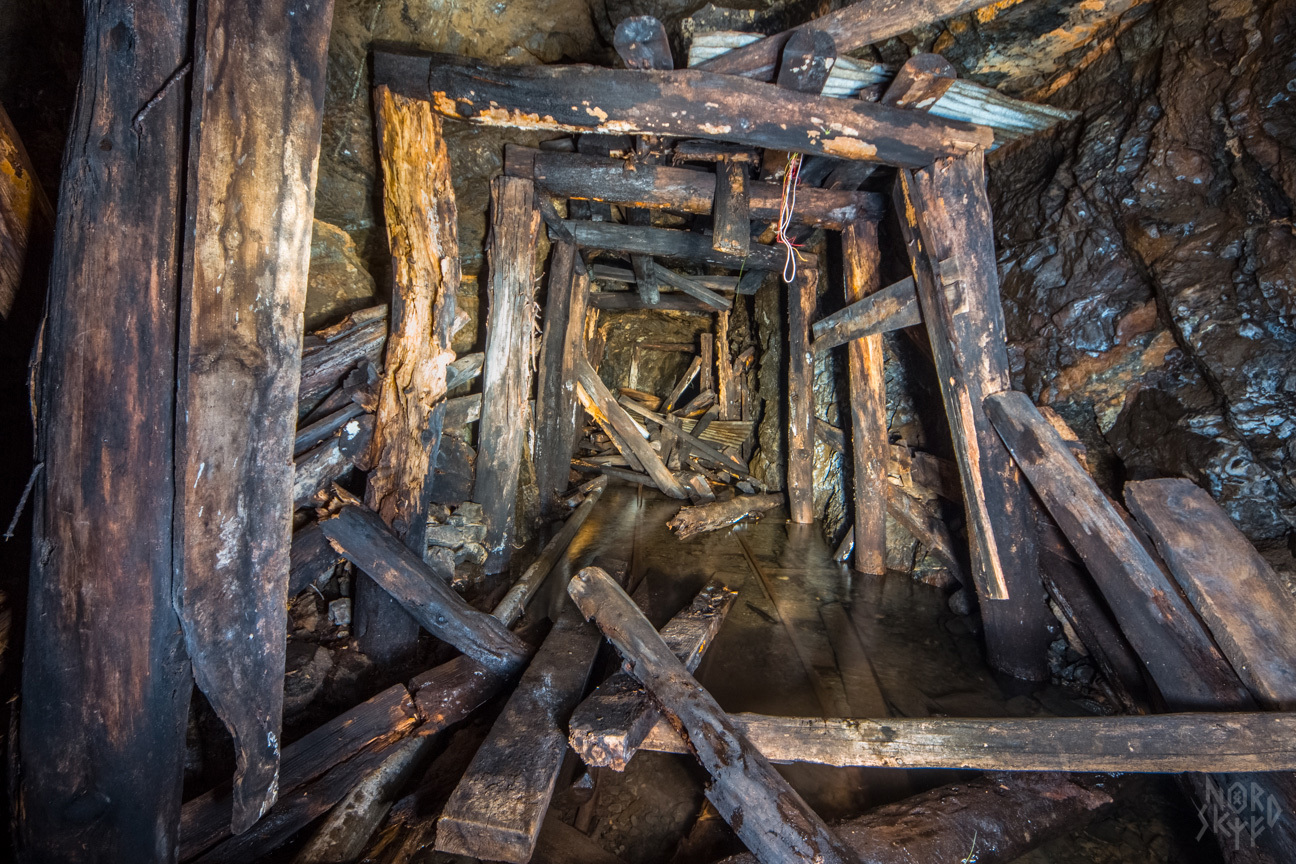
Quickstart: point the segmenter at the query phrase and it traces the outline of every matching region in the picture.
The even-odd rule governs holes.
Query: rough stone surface
[[[318,219],[314,221],[304,323],[304,328],[308,333],[333,323],[350,313],[378,302],[375,281],[358,255],[354,241],[346,232],[335,226]]]

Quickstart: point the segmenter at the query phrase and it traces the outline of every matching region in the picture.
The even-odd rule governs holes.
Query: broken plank
[[[590,399],[592,407],[602,415],[602,420],[613,427],[621,441],[642,465],[657,487],[666,494],[679,499],[687,498],[687,492],[666,467],[657,453],[637,431],[632,421],[586,359],[582,358],[577,361],[577,380]]]
[[[334,572],[337,564],[343,560],[341,555],[334,550],[316,523],[312,522],[293,532],[290,553],[290,574],[287,596],[291,599],[312,586],[322,586]]]
[[[627,661],[631,673],[644,685],[667,717],[686,735],[694,755],[714,780],[706,795],[750,850],[766,862],[800,861],[837,864],[858,861],[770,763],[747,741],[716,702],[683,667],[627,594],[604,571],[592,567],[581,570],[567,588],[583,614],[592,619]]]
[[[388,329],[388,306],[382,305],[353,313],[336,325],[308,335],[304,341],[298,397],[300,405],[309,410],[321,399],[338,386],[348,373],[364,362],[380,366]]]
[[[814,355],[810,352],[809,337],[810,321],[817,302],[818,272],[813,267],[802,264],[788,292],[788,410],[787,487],[790,521],[807,525],[814,521],[813,467],[814,439]]]
[[[772,270],[782,270],[786,253],[780,248],[761,244],[752,244],[746,256],[737,256],[716,251],[705,235],[680,230],[608,223],[567,220],[562,224],[575,238],[576,244],[583,248],[648,255],[694,263],[709,263],[734,269],[749,268]],[[807,255],[804,260],[810,262],[803,266],[814,266],[815,256]]]
[[[1148,532],[1165,562],[1236,672],[1262,706],[1276,710],[1296,711],[1296,602],[1271,567],[1206,491],[1184,478],[1135,481],[1125,485],[1125,499],[1133,515]]]
[[[931,553],[941,560],[960,584],[965,583],[964,569],[956,550],[948,528],[944,521],[930,511],[926,505],[899,487],[894,487],[888,482],[883,492],[886,509],[907,531]]]
[[[738,728],[765,757],[776,763],[811,763],[840,767],[868,767],[1005,771],[1044,771],[1142,773],[1290,771],[1296,768],[1296,715],[1276,713],[1186,713],[1104,717],[954,718],[894,718],[859,719],[778,717],[750,714],[730,715]],[[641,745],[644,750],[685,753],[686,747],[670,724],[659,720]]]
[[[530,649],[495,618],[472,609],[449,585],[452,570],[436,557],[428,562],[405,546],[387,527],[376,514],[349,504],[335,515],[320,522],[321,529],[342,555],[390,592],[425,629],[496,672],[507,674],[521,667],[530,655]]]
[[[571,715],[568,741],[587,766],[623,771],[648,734],[658,722],[665,722],[650,698],[636,679],[627,672],[618,671],[600,685]],[[702,589],[689,606],[673,617],[661,630],[662,638],[675,656],[690,673],[696,670],[737,597],[737,592],[713,581]]]
[[[811,349],[814,353],[819,354],[857,339],[921,324],[922,319],[912,276],[901,280],[864,297],[814,323],[812,330],[814,340]]]
[[[716,314],[715,354],[718,415],[719,419],[728,420],[739,419],[740,407],[731,355],[728,326],[729,322],[729,311]],[[697,430],[699,437],[702,431]]]
[[[749,517],[757,516],[784,503],[783,496],[771,494],[736,496],[730,500],[682,508],[667,524],[680,540],[686,540],[698,534],[716,530],[735,524]]]
[[[362,414],[343,425],[336,435],[295,460],[292,494],[294,507],[299,508],[314,506],[319,503],[319,496],[354,466],[367,451],[371,440],[374,421],[372,415]]]
[[[521,176],[532,178],[548,192],[559,197],[597,200],[615,204],[675,210],[705,216],[712,212],[717,180],[716,175],[705,171],[658,165],[636,165],[634,172],[626,170],[625,161],[583,154],[547,153],[506,144],[507,164]],[[822,227],[828,230],[840,230],[842,225],[859,218],[880,218],[885,212],[884,196],[866,192],[852,192],[805,187],[798,189],[796,206],[791,215],[792,223]],[[760,220],[776,220],[781,213],[782,184],[765,181],[748,180],[750,216]]]
[[[722,453],[683,429],[679,424],[641,406],[631,400],[623,399],[621,403],[631,410],[669,430],[682,439],[700,455],[714,462],[726,470],[743,477],[752,477],[746,467],[734,457]]]
[[[533,182],[504,176],[491,182],[491,236],[488,253],[490,276],[488,286],[489,303],[482,394],[474,500],[483,506],[488,529],[486,570],[489,574],[506,569],[511,552],[518,478],[527,423],[526,416],[532,363],[534,275],[537,237],[540,221]]]
[[[1008,358],[994,247],[992,219],[985,187],[984,161],[979,154],[974,158],[943,161],[919,172],[900,171],[894,192],[924,320],[933,352],[963,486],[972,552],[972,578],[982,602],[988,658],[992,667],[1019,678],[1038,681],[1047,676],[1046,654],[1051,620],[1039,574],[1033,522],[1028,497],[1020,472],[984,412],[983,397],[1009,388]],[[953,258],[959,262],[959,281],[953,293],[940,283],[941,262]]]
[[[1251,699],[1228,668],[1228,664],[1206,634],[1189,604],[1167,582],[1167,577],[1088,474],[1081,467],[1054,428],[1041,416],[1025,393],[1010,391],[986,397],[986,409],[990,419],[1053,517],[1088,567],[1123,631],[1167,700],[1179,711],[1245,705]]]
[[[748,254],[751,242],[750,207],[747,170],[745,163],[723,158],[716,164],[716,183],[712,214],[712,246],[718,252],[744,257]]]
[[[422,55],[375,52],[375,81],[412,98],[428,99],[442,115],[480,125],[560,131],[683,136],[713,139],[777,150],[813,153],[911,167],[927,165],[937,158],[957,156],[988,147],[993,139],[989,129],[862,101],[845,101],[795,94],[773,85],[692,69],[669,71],[614,70],[587,66],[496,67],[452,55]]]
[[[672,411],[686,389],[699,374],[703,370],[704,355],[694,357],[684,373],[669,393],[662,406],[662,410],[666,412]],[[706,390],[705,382],[700,389]]]
[[[729,310],[732,306],[732,300],[714,292],[691,277],[676,272],[657,263],[654,267],[654,274],[659,281],[699,300],[705,304],[719,310]]]

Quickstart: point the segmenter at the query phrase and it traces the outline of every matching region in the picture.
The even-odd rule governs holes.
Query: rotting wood
[[[1044,843],[1080,829],[1110,811],[1120,793],[1122,780],[1051,773],[996,774],[944,786],[880,808],[834,826],[839,836],[865,861],[875,864],[912,864],[916,862],[961,862],[974,860],[978,864],[1008,864]],[[750,853],[729,857],[716,864],[754,864],[758,859]]]
[[[1296,602],[1264,559],[1206,491],[1184,478],[1135,481],[1126,485],[1124,495],[1131,512],[1149,534],[1178,583],[1211,632],[1226,658],[1262,706],[1283,711],[1296,710]]]
[[[941,560],[958,582],[965,583],[966,579],[963,567],[948,528],[944,521],[930,511],[927,506],[903,489],[892,486],[889,482],[881,493],[884,497],[886,509],[905,529],[931,553]]]
[[[739,404],[736,398],[737,392],[729,339],[729,312],[720,312],[716,317],[715,351],[718,415],[720,420],[738,420]]]
[[[320,523],[321,529],[342,555],[381,585],[427,630],[493,670],[506,674],[521,668],[532,652],[497,619],[473,609],[449,586],[453,568],[436,558],[427,561],[410,550],[391,532],[376,514],[349,504]]]
[[[814,419],[814,357],[809,345],[809,327],[817,301],[818,272],[813,267],[800,263],[794,282],[789,286],[787,303],[788,337],[788,404],[787,488],[790,521],[809,525],[815,520],[813,483]]]
[[[506,569],[511,552],[518,477],[527,424],[525,420],[530,383],[534,321],[534,271],[540,219],[533,182],[519,178],[499,177],[491,182],[492,224],[488,255],[490,273],[486,352],[483,376],[479,441],[474,500],[483,506],[488,530],[486,571],[492,573]]]
[[[716,368],[715,363],[715,337],[713,333],[707,332],[700,334],[700,349],[699,358],[701,362],[700,368],[699,391],[714,390],[716,386],[715,381]],[[670,410],[673,406],[667,406],[665,410]]]
[[[1088,567],[1114,613],[1121,628],[1166,698],[1178,711],[1244,706],[1250,699],[1233,675],[1222,655],[1210,641],[1190,606],[1168,583],[1167,577],[1089,476],[1085,473],[1054,428],[1041,416],[1025,394],[1011,391],[987,397],[986,407],[988,415],[1043,502]]]
[[[885,3],[857,2],[830,14],[813,19],[804,25],[773,35],[700,64],[697,68],[728,75],[739,75],[759,80],[772,80],[784,49],[793,35],[803,30],[819,31],[831,37],[838,53],[843,55],[855,50],[923,26],[961,15],[986,5],[989,0],[936,0],[929,2],[914,0],[890,0]]]
[[[972,578],[980,598],[989,660],[992,667],[1021,679],[1039,680],[1047,676],[1046,652],[1051,618],[1040,579],[1029,493],[1015,464],[984,413],[983,397],[1008,389],[1008,363],[989,204],[985,189],[984,161],[979,154],[971,158],[942,161],[920,172],[899,171],[895,192],[924,321],[931,343],[962,481],[971,542]],[[960,277],[954,295],[939,283],[940,261],[957,259]]]
[[[193,239],[186,251],[177,357],[176,446],[175,599],[196,683],[233,736],[235,759],[233,830],[237,834],[253,824],[276,801],[286,644],[286,608],[294,476],[292,457],[301,362],[302,316],[305,304],[332,2],[214,0],[196,7],[186,236]],[[285,25],[267,30],[256,21],[269,14]]]
[[[628,69],[649,70],[669,70],[674,68],[673,57],[665,29],[660,20],[650,15],[625,17],[617,26],[613,42],[615,49]]]
[[[371,440],[374,422],[372,415],[362,414],[343,425],[333,437],[296,459],[294,467],[293,493],[293,506],[299,508],[318,505],[320,495],[358,462],[367,451]]]
[[[299,389],[299,404],[309,410],[321,399],[337,387],[344,377],[363,361],[379,366],[387,335],[388,306],[382,305],[354,312],[337,324],[306,336],[303,343]]]
[[[734,269],[749,268],[772,270],[782,270],[786,253],[779,247],[753,243],[744,257],[716,251],[707,236],[680,230],[598,222],[569,221],[562,224],[573,235],[578,246],[584,248],[646,255],[695,263],[709,263]],[[801,260],[805,267],[813,267],[817,259],[812,255],[804,255]]]
[[[727,501],[682,508],[667,524],[680,540],[686,540],[698,534],[716,530],[735,524],[749,517],[757,516],[784,503],[783,495],[765,495],[737,496]]]
[[[577,361],[577,380],[591,401],[591,407],[602,414],[603,420],[614,427],[622,442],[641,464],[658,488],[669,496],[681,499],[687,498],[687,493],[677,480],[666,467],[657,453],[637,431],[632,421],[586,359],[582,358]]]
[[[428,99],[442,115],[480,125],[560,131],[683,136],[713,139],[779,150],[813,153],[917,168],[940,158],[961,155],[988,147],[994,139],[990,129],[861,101],[845,101],[795,94],[773,85],[694,69],[667,71],[616,70],[585,66],[496,67],[452,55],[423,56],[375,52],[375,81],[412,98]]]
[[[571,715],[568,739],[572,747],[589,767],[607,767],[623,772],[649,731],[663,718],[637,680],[627,672],[619,671],[602,683]],[[713,581],[702,589],[689,606],[673,617],[661,630],[661,636],[674,655],[689,672],[694,672],[736,600],[737,592]]]
[[[553,245],[550,262],[540,350],[537,365],[534,462],[542,516],[552,519],[557,513],[559,495],[566,489],[571,453],[571,441],[564,421],[569,411],[568,402],[574,402],[574,357],[579,345],[567,341],[572,329],[569,325],[574,311],[583,322],[585,305],[581,282],[576,271],[577,248],[572,244],[561,240]]]
[[[190,5],[150,0],[104,0],[86,17],[80,79],[63,163],[47,298],[37,401],[37,463],[44,465],[32,498],[32,558],[16,756],[17,843],[33,861],[111,860],[161,863],[174,860],[185,752],[185,733],[192,682],[173,599],[174,419],[182,218],[187,120],[186,77],[191,38]]]
[[[578,572],[567,588],[583,614],[592,619],[628,662],[630,673],[639,679],[668,718],[688,740],[694,755],[714,779],[706,795],[746,845],[764,862],[814,861],[820,864],[844,864],[861,860],[832,832],[759,751],[750,745],[715,701],[683,667],[627,594],[604,571],[591,567]]]
[[[812,763],[832,766],[1005,771],[1054,771],[1108,773],[1272,772],[1296,770],[1296,714],[1267,713],[1195,713],[1102,717],[956,718],[911,718],[843,719],[732,714],[731,718],[740,731],[769,761],[777,763]],[[659,719],[642,742],[641,750],[687,753],[687,747],[669,723]]]
[[[413,730],[419,720],[405,686],[397,684],[325,723],[283,749],[280,776],[281,796],[287,796],[349,758],[373,745],[398,739]],[[231,787],[227,782],[186,802],[181,812],[179,860],[189,861],[230,836]]]
[[[816,355],[854,340],[922,324],[922,319],[912,276],[901,280],[851,303],[846,307],[815,322],[812,328],[813,341],[811,349]]]
[[[435,465],[444,421],[448,363],[455,358],[450,346],[460,280],[456,206],[441,119],[423,101],[411,100],[380,86],[374,93],[379,157],[382,165],[384,215],[392,265],[391,311],[364,502],[419,556],[426,550],[426,530]],[[417,648],[419,626],[390,595],[365,576],[356,580],[352,627],[361,650],[382,666],[408,661]]]
[[[515,145],[506,145],[506,171],[535,181],[548,192],[560,197],[597,200],[615,204],[667,209],[700,215],[712,213],[717,175],[703,171],[659,165],[636,165],[635,171],[627,171],[624,161],[582,154],[547,153]],[[885,212],[884,197],[875,193],[838,191],[807,187],[798,189],[796,206],[791,215],[793,223],[817,226],[838,231],[843,225],[860,218],[880,218]],[[773,220],[779,218],[782,198],[781,184],[750,179],[748,185],[750,216],[759,220]]]
[[[4,110],[0,105],[0,318],[7,318],[12,308],[22,281],[29,248],[48,243],[48,236],[53,227],[53,210],[33,170],[30,159],[17,132]]]
[[[889,452],[883,342],[880,333],[853,339],[847,346],[852,431],[853,503],[854,548],[851,566],[858,572],[880,575],[886,572],[886,518]],[[845,228],[841,235],[846,301],[856,304],[878,291],[880,255],[877,222],[855,222]],[[813,345],[810,352],[818,353]]]

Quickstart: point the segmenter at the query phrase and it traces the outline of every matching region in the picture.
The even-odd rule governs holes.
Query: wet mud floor
[[[536,602],[566,603],[562,590],[575,571],[601,558],[629,565],[631,586],[643,579],[654,624],[660,626],[709,580],[718,579],[740,595],[695,676],[727,711],[797,716],[981,716],[1080,715],[1091,713],[1079,695],[1053,685],[1027,693],[995,678],[983,661],[972,623],[948,610],[945,593],[896,572],[880,578],[863,576],[835,563],[817,527],[790,524],[779,510],[758,521],[680,541],[664,526],[681,505],[653,491],[615,484],[608,488]],[[603,848],[628,864],[701,864],[742,849],[725,824],[703,805],[704,772],[687,756],[639,752],[623,774],[600,768],[585,778],[576,763],[560,781],[551,816],[575,825]],[[1212,862],[1220,859],[1209,834],[1197,840],[1199,822],[1168,778],[1150,778],[1109,817],[1038,849],[1022,860],[1037,864],[1084,862]],[[834,768],[794,764],[778,768],[818,812],[831,822],[942,784],[970,778],[972,772]],[[618,662],[606,646],[595,681]],[[461,862],[469,859],[430,854],[427,862]]]

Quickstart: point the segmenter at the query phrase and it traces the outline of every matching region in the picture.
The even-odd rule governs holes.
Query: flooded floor
[[[864,576],[836,563],[817,526],[793,525],[777,510],[756,522],[679,541],[665,526],[681,505],[653,491],[615,484],[608,488],[550,579],[541,602],[558,604],[571,573],[594,562],[624,562],[630,570],[629,585],[645,585],[650,619],[659,627],[711,579],[738,591],[738,599],[695,675],[727,711],[796,716],[1017,716],[1088,713],[1085,701],[1064,688],[1048,686],[1028,693],[998,680],[984,663],[972,622],[948,610],[945,592],[898,573],[878,578]],[[725,824],[703,805],[704,772],[687,756],[639,752],[623,774],[600,768],[556,796],[553,815],[577,826],[605,850],[629,864],[700,864],[742,849]],[[1173,782],[1153,779],[1142,785],[1117,814],[1031,854],[1032,864],[1090,861],[1214,861],[1218,855],[1209,835],[1197,842],[1197,819],[1173,790]],[[809,803],[830,822],[971,775],[967,772],[834,768],[797,764],[778,767]],[[613,669],[618,661],[609,649],[602,668]]]

